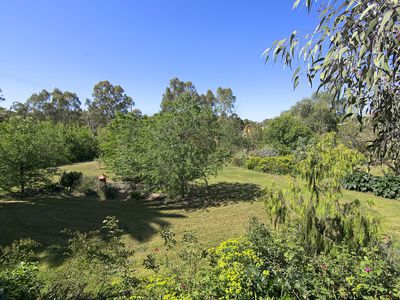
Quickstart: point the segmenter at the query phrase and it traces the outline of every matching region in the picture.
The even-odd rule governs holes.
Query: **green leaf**
[[[296,0],[292,8],[292,9],[296,9],[298,6],[300,2],[300,0]]]
[[[384,29],[386,24],[389,20],[392,15],[393,12],[390,9],[384,16],[381,23],[378,33],[380,34],[383,30]]]
[[[366,15],[369,11],[377,5],[376,3],[372,3],[374,4],[370,4],[363,12],[360,16],[360,20],[362,20]]]

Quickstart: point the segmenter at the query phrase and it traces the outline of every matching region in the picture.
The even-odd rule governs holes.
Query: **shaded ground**
[[[96,198],[64,196],[54,197],[42,197],[19,201],[12,199],[6,199],[0,200],[0,245],[5,245],[16,239],[30,237],[42,243],[46,249],[44,253],[50,265],[56,265],[61,262],[63,247],[68,237],[60,232],[65,228],[75,230],[86,231],[98,229],[101,225],[102,220],[108,215],[117,216],[126,233],[126,243],[135,250],[135,259],[140,269],[142,260],[151,250],[162,246],[163,242],[158,234],[162,227],[171,226],[178,235],[187,230],[195,231],[199,239],[206,247],[213,246],[225,239],[241,236],[246,232],[250,218],[256,217],[262,220],[267,220],[263,204],[259,201],[255,201],[262,187],[287,188],[292,179],[288,176],[272,175],[248,170],[236,167],[226,167],[216,178],[210,178],[208,188],[201,187],[195,190],[193,195],[184,202],[167,203],[163,201],[133,200],[126,201],[118,200],[101,201]],[[376,204],[372,209],[376,214],[381,216],[384,232],[398,238],[400,234],[400,201],[384,199],[371,194],[348,191],[343,191],[344,200],[358,198],[363,204],[372,199]],[[105,172],[94,162],[68,166],[69,170],[81,171],[95,177],[100,172]]]
[[[6,245],[17,239],[30,237],[43,245],[45,250],[44,255],[49,265],[57,265],[62,262],[62,256],[69,236],[61,232],[65,229],[84,232],[98,229],[106,216],[116,216],[128,238],[135,248],[139,245],[147,245],[150,240],[154,239],[161,228],[173,225],[180,231],[188,229],[194,229],[201,232],[201,228],[196,220],[198,216],[202,216],[200,223],[209,221],[214,230],[223,225],[224,219],[232,222],[232,215],[226,214],[226,209],[215,211],[210,216],[208,208],[230,205],[236,203],[254,201],[259,194],[261,188],[255,184],[243,183],[218,183],[197,189],[189,200],[173,203],[169,203],[162,200],[101,200],[96,197],[80,197],[68,195],[48,196],[43,196],[25,200],[0,200],[0,245]],[[247,223],[250,216],[248,216],[244,221],[239,217],[240,223]]]

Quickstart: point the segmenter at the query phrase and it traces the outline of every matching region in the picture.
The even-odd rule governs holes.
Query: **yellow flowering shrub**
[[[214,283],[217,288],[222,299],[248,299],[254,298],[257,294],[257,282],[266,280],[268,276],[268,271],[261,272],[262,260],[257,256],[255,251],[251,249],[250,244],[245,238],[241,239],[231,239],[221,243],[218,247],[209,249],[209,252],[214,266],[213,270],[214,274],[214,280],[218,282],[218,284]]]
[[[145,288],[148,295],[156,295],[161,297],[158,299],[169,300],[177,300],[182,298],[178,297],[177,285],[176,281],[172,278],[164,275],[155,274],[147,278],[147,283]]]

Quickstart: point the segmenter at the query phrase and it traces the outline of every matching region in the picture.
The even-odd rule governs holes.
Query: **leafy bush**
[[[262,172],[277,174],[288,174],[292,172],[293,168],[293,156],[285,156],[267,157],[249,156],[246,161],[246,165],[248,169],[254,170]]]
[[[35,299],[39,298],[41,287],[42,289],[43,284],[38,275],[38,269],[37,264],[33,263],[28,263],[22,262],[17,265],[13,267],[5,268],[1,268],[0,273],[0,299],[26,300]]]
[[[66,147],[68,154],[69,158],[72,162],[76,162],[89,161],[95,159],[99,154],[99,149],[97,137],[96,137],[88,126],[82,126],[74,124],[75,125],[69,125],[64,127],[64,136]]]
[[[119,192],[118,188],[110,184],[107,184],[107,185],[104,192],[105,194],[105,198],[110,200],[118,198],[119,194]]]
[[[138,287],[136,296],[145,299],[394,299],[400,297],[400,275],[399,270],[390,258],[387,247],[375,247],[363,248],[358,252],[353,252],[343,245],[335,246],[330,253],[315,254],[308,250],[307,245],[298,239],[298,234],[296,230],[272,232],[264,225],[253,219],[248,235],[243,238],[227,240],[208,250],[203,250],[191,233],[184,233],[177,258],[172,261],[167,253],[178,243],[173,233],[173,243],[166,242],[167,251],[159,254],[159,249],[145,259],[144,265],[156,273],[144,279]],[[169,235],[164,235],[165,242],[171,240],[171,231]]]
[[[243,167],[245,166],[247,155],[243,152],[238,152],[231,158],[231,162],[234,166]]]
[[[73,191],[81,182],[83,177],[83,175],[81,172],[77,172],[73,171],[71,172],[63,172],[60,179],[60,183],[62,187],[68,189],[69,191]]]
[[[266,126],[263,130],[263,139],[265,144],[269,146],[278,151],[280,155],[287,155],[291,153],[298,148],[299,145],[303,144],[307,144],[312,137],[313,133],[309,127],[304,123],[304,121],[287,113],[283,113],[283,114],[269,121]]]
[[[373,192],[375,195],[391,199],[400,199],[400,177],[392,174],[386,174],[383,176],[376,176],[369,174],[365,172],[358,171],[351,174],[343,178],[343,185],[346,189],[359,191],[364,192]]]
[[[22,240],[15,241],[9,246],[0,249],[0,299],[37,299],[43,286],[43,282],[39,277],[39,272],[36,261],[38,260],[37,251],[40,246],[38,243],[30,239],[20,239]]]
[[[0,247],[0,262],[2,266],[14,266],[18,264],[23,261],[24,262],[34,262],[38,260],[37,252],[41,245],[37,242],[29,238],[25,239],[15,240],[11,245],[4,247]]]
[[[267,146],[263,147],[263,148],[250,151],[250,156],[266,157],[279,156],[279,155],[278,151],[270,147]]]
[[[81,193],[83,193],[87,196],[97,196],[99,192],[100,189],[99,184],[99,180],[95,177],[83,176],[83,177],[80,183],[76,188],[77,191]]]
[[[122,235],[123,231],[120,229],[118,220],[114,217],[109,216],[103,221],[103,225],[100,230],[92,231],[84,233],[80,232],[66,232],[72,236],[68,243],[67,259],[64,263],[47,281],[47,285],[43,292],[46,299],[119,299],[123,296],[129,296],[130,292],[136,285],[137,280],[131,275],[131,265],[130,256],[134,253],[125,246],[122,240]]]
[[[269,272],[270,284],[267,293],[268,297],[316,299],[394,299],[400,296],[400,271],[391,260],[386,247],[373,247],[363,248],[357,253],[350,250],[345,246],[336,246],[327,254],[314,255],[307,249],[307,245],[299,241],[297,231],[271,232],[263,225],[253,220],[248,238],[252,248],[263,260],[263,269]]]
[[[373,180],[374,176],[366,172],[362,172],[358,171],[348,175],[343,179],[343,184],[344,188],[351,190],[354,190],[364,192],[368,192],[373,191],[372,185],[371,183]]]

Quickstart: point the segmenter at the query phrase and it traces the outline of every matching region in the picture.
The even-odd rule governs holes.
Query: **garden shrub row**
[[[346,176],[343,180],[343,185],[346,189],[359,191],[364,192],[373,192],[375,195],[391,199],[400,199],[400,177],[392,174],[386,174],[383,176],[375,176],[366,172],[358,171]]]
[[[313,254],[298,238],[296,232],[272,232],[264,225],[254,220],[246,237],[224,241],[216,247],[209,249],[203,247],[192,232],[185,232],[180,239],[175,239],[175,233],[167,228],[162,235],[166,248],[157,249],[148,255],[143,264],[152,273],[145,277],[136,277],[131,259],[133,252],[129,250],[122,241],[123,234],[116,217],[106,217],[100,230],[86,233],[70,232],[71,236],[63,265],[45,276],[35,262],[27,246],[36,244],[29,242],[15,242],[12,250],[0,247],[0,299],[184,299],[374,299],[400,299],[400,276],[397,260],[389,259],[387,248],[377,246],[359,249],[357,253],[344,246],[336,245],[329,254]],[[175,260],[169,259],[173,255]],[[17,261],[15,255],[18,251]]]
[[[246,159],[246,167],[251,170],[254,170],[262,172],[277,174],[288,174],[292,172],[293,168],[293,156],[283,156],[267,157],[251,156]]]

